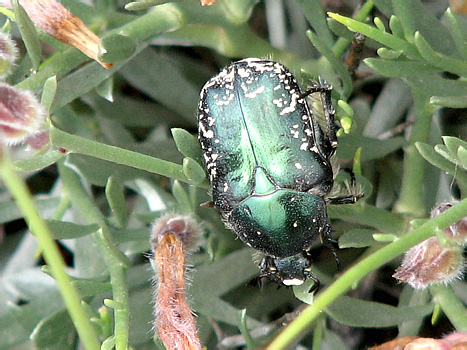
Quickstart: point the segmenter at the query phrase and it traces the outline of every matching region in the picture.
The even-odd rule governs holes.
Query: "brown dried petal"
[[[81,20],[70,12],[61,4],[54,0],[21,0],[20,3],[25,10],[32,21],[49,35],[54,38],[64,43],[75,47],[91,58],[95,60],[107,69],[112,68],[114,65],[102,62],[98,59],[99,50],[98,46],[99,42],[99,37],[87,28]]]

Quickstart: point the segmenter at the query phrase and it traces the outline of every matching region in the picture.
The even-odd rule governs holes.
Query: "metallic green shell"
[[[324,198],[333,186],[333,173],[329,160],[333,147],[312,115],[297,83],[291,72],[280,63],[254,58],[250,58],[232,64],[206,83],[201,93],[198,111],[199,137],[208,174],[210,178],[214,203],[230,226],[245,243],[275,258],[285,258],[307,251],[318,235],[329,235],[330,230]]]

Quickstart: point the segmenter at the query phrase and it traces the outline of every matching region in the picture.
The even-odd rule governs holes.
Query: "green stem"
[[[50,268],[51,273],[56,281],[67,309],[82,342],[86,349],[99,349],[100,345],[93,326],[81,305],[81,301],[78,293],[71,283],[70,277],[66,274],[65,267],[65,263],[55,242],[47,226],[40,216],[36,208],[33,200],[25,184],[13,169],[13,165],[9,157],[4,153],[0,155],[0,172],[5,184],[14,197],[16,202],[24,216],[32,233],[35,235],[42,249],[45,261]]]
[[[415,142],[422,142],[426,143],[428,139],[431,123],[432,115],[435,107],[431,106],[429,102],[429,98],[419,93],[417,87],[411,86],[414,98],[415,116],[416,120],[412,127],[409,144],[405,149],[404,165],[401,189],[400,195],[395,207],[396,211],[402,213],[409,213],[422,218],[426,213],[424,193],[423,189],[425,182],[425,172],[426,162],[415,147]]]
[[[128,166],[165,176],[184,182],[191,183],[184,174],[182,165],[177,164],[132,151],[109,145],[104,144],[78,136],[67,133],[52,126],[50,130],[50,137],[51,143],[57,147],[63,148],[68,152],[81,154],[109,161],[114,163]],[[208,189],[209,185],[207,180],[197,186]]]
[[[340,57],[347,49],[347,48],[350,43],[350,41],[342,37],[340,37],[336,42],[333,47],[332,50],[334,54],[336,57]],[[373,9],[374,5],[371,1],[367,1],[366,3],[362,5],[362,6],[355,16],[354,19],[358,21],[364,21],[371,11]]]
[[[127,350],[129,342],[129,322],[130,318],[129,307],[129,297],[127,285],[127,279],[126,272],[129,266],[126,256],[121,253],[109,239],[109,234],[108,229],[104,228],[93,235],[94,238],[102,254],[104,260],[109,270],[110,278],[112,287],[114,315],[115,327],[114,325],[115,345],[116,350]]]
[[[442,285],[433,285],[430,287],[430,291],[434,298],[434,301],[438,303],[441,307],[443,311],[449,319],[458,332],[467,332],[467,311],[463,302],[459,299],[450,286]]]
[[[436,217],[428,221],[423,225],[357,263],[349,269],[338,279],[321,293],[315,300],[313,304],[309,306],[273,340],[267,349],[284,349],[289,345],[306,330],[315,319],[338,297],[344,294],[358,282],[363,279],[366,275],[400,255],[413,246],[432,236],[436,229],[442,229],[462,219],[467,211],[467,198],[453,206],[453,207]]]
[[[118,350],[127,350],[129,342],[129,299],[127,286],[126,271],[129,264],[125,255],[111,242],[105,220],[96,204],[83,187],[81,180],[77,174],[67,167],[63,165],[63,161],[58,163],[60,175],[66,195],[76,203],[79,203],[78,209],[83,217],[87,219],[88,223],[97,223],[102,228],[94,233],[93,237],[100,250],[105,263],[108,268],[112,287],[113,299],[112,306],[114,309],[114,318],[115,322],[114,326],[115,348]]]

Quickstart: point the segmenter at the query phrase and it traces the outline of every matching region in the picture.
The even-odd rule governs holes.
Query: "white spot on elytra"
[[[262,86],[260,87],[254,91],[250,92],[245,94],[245,97],[250,98],[254,98],[259,94],[263,93],[265,89],[265,86]]]

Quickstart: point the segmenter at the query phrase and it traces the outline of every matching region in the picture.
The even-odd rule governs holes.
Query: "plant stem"
[[[364,21],[371,11],[373,9],[374,5],[371,1],[366,1],[368,2],[365,2],[357,13],[354,17],[355,20],[360,21]],[[334,54],[336,57],[340,57],[345,51],[350,43],[350,41],[342,37],[340,37],[336,42],[333,47],[332,50]]]
[[[132,167],[172,178],[172,179],[190,183],[183,172],[183,168],[181,165],[132,151],[101,143],[64,132],[52,126],[50,130],[50,138],[53,145],[66,149],[68,152],[81,154],[109,161],[114,163]],[[208,189],[209,185],[207,180],[196,186]]]
[[[321,313],[329,305],[338,297],[345,293],[368,274],[406,251],[413,246],[432,236],[436,230],[444,228],[462,219],[467,211],[467,199],[465,199],[438,216],[428,221],[423,225],[357,263],[346,272],[332,284],[323,291],[315,300],[313,304],[309,306],[273,340],[267,349],[284,349],[300,336]]]
[[[413,125],[408,145],[405,149],[404,166],[400,196],[395,206],[396,211],[403,213],[409,213],[417,217],[421,217],[426,214],[425,201],[423,188],[425,181],[425,172],[426,162],[415,147],[415,142],[427,142],[430,130],[432,114],[435,108],[429,104],[429,99],[425,96],[417,92],[417,87],[411,86],[414,98],[415,114],[416,121]]]
[[[129,264],[126,257],[110,240],[105,220],[96,204],[83,187],[79,176],[69,168],[63,165],[63,161],[58,163],[60,175],[63,182],[64,190],[69,198],[72,198],[74,203],[79,203],[78,209],[81,213],[83,217],[87,219],[88,223],[97,223],[102,228],[94,233],[93,237],[100,250],[109,272],[112,288],[113,299],[111,303],[114,310],[114,315],[115,323],[114,327],[115,347],[118,350],[127,350],[129,341],[129,301],[126,277],[126,271]]]
[[[452,290],[451,286],[441,285],[433,285],[430,287],[430,291],[434,298],[434,301],[438,303],[441,307],[443,311],[449,319],[458,332],[467,332],[467,311],[463,303]]]
[[[78,293],[71,283],[70,277],[66,274],[65,267],[65,263],[56,244],[53,239],[50,231],[45,223],[40,216],[36,208],[33,200],[24,182],[13,169],[13,165],[10,159],[6,153],[0,154],[0,173],[4,182],[11,193],[24,216],[32,233],[34,234],[38,241],[42,250],[46,262],[50,269],[52,275],[56,281],[69,314],[86,349],[99,349],[100,345],[93,326],[81,305],[81,301]]]

